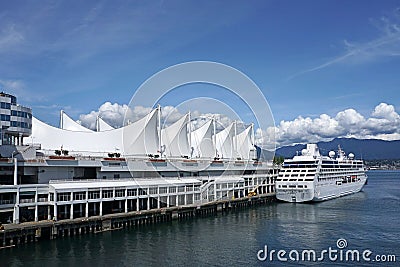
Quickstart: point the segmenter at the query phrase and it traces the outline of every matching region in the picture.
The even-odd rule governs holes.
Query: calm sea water
[[[288,254],[292,249],[301,252],[306,249],[312,249],[319,253],[327,248],[337,249],[337,239],[346,239],[347,245],[343,252],[349,249],[363,251],[368,249],[373,252],[372,256],[392,254],[396,255],[397,263],[358,262],[330,261],[326,254],[324,266],[361,266],[400,266],[400,171],[370,171],[368,184],[362,192],[345,197],[320,203],[308,204],[277,203],[269,205],[211,217],[195,219],[184,222],[174,222],[145,227],[56,240],[24,245],[16,248],[0,250],[0,266],[191,266],[243,266],[312,265],[319,266],[322,262],[280,262],[275,255],[273,260],[259,261],[256,253],[267,245],[269,250],[285,250]]]

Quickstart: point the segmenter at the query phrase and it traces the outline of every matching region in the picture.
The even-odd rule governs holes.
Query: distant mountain
[[[321,154],[326,155],[332,150],[337,151],[339,145],[347,154],[351,153],[355,154],[357,159],[371,160],[392,159],[400,159],[400,140],[392,141],[387,141],[375,139],[366,139],[344,138],[336,138],[331,141],[327,142],[318,142],[317,144],[320,150]],[[281,147],[276,150],[276,155],[285,157],[286,158],[291,158],[296,155],[296,152],[299,151],[299,152],[307,146],[299,143],[298,145]]]

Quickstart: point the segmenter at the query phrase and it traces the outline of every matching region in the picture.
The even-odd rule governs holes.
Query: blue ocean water
[[[400,266],[400,171],[368,171],[369,180],[362,192],[330,201],[310,204],[277,203],[205,218],[199,218],[182,222],[173,222],[133,229],[127,229],[103,233],[28,244],[13,248],[0,250],[0,266],[191,266],[311,266]],[[257,255],[266,245],[268,257],[271,250],[285,250],[287,262],[279,261],[276,251],[271,261],[269,257],[264,261],[260,261]],[[345,254],[347,250],[371,251],[370,262],[365,261],[360,253],[360,261],[346,261]],[[336,249],[337,260],[332,260],[324,253],[324,263],[318,260],[322,250]],[[301,259],[303,250],[314,250],[318,256],[315,261]],[[381,256],[396,255],[396,262],[374,262],[376,255]],[[294,250],[300,253],[298,261],[289,259],[289,253]],[[342,241],[340,249],[336,246],[339,239]],[[291,255],[295,260],[297,255],[293,251]],[[264,250],[258,255],[264,257]],[[346,248],[341,246],[347,242]]]

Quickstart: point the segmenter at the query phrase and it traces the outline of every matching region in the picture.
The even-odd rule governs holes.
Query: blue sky
[[[388,123],[399,123],[396,115],[400,105],[399,89],[400,79],[400,2],[387,0],[380,1],[189,1],[0,1],[0,85],[3,90],[18,95],[20,103],[32,107],[35,116],[55,126],[58,122],[59,109],[63,109],[76,120],[81,115],[96,111],[105,102],[127,104],[136,89],[153,74],[169,66],[188,61],[201,60],[221,62],[238,69],[255,81],[269,102],[277,124],[282,121],[294,121],[299,116],[316,120],[324,113],[338,121],[337,113],[353,109],[366,120],[387,117]],[[364,135],[391,134],[391,139],[397,138],[399,133],[392,130],[378,134],[375,128]],[[381,102],[386,104],[379,111],[374,110]],[[377,116],[383,109],[391,114]],[[348,129],[337,134],[352,135]],[[325,133],[317,133],[320,139]]]

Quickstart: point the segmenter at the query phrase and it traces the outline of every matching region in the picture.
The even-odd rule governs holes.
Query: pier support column
[[[147,210],[150,210],[150,197],[148,197],[147,200]]]
[[[136,211],[139,211],[139,202],[140,198],[138,197],[136,200]]]
[[[19,211],[20,195],[20,189],[18,185],[17,188],[15,203],[17,203],[14,206],[13,219],[13,223],[18,224],[19,222]]]
[[[160,209],[160,196],[158,196],[157,199],[157,209]]]
[[[170,206],[170,195],[168,192],[167,199],[167,208],[171,207]]]
[[[99,215],[99,216],[103,216],[103,203],[104,202],[100,201],[99,210],[100,208]]]
[[[89,202],[86,202],[85,205],[85,216],[86,218],[89,217]]]
[[[14,208],[13,217],[13,223],[18,224],[19,224],[19,204],[15,204]]]
[[[73,206],[74,206],[72,202],[71,201],[70,212],[70,219],[72,220],[74,216],[74,210]]]
[[[36,223],[38,220],[38,204],[37,206],[38,200],[38,192],[36,188],[34,200],[36,204],[35,206],[34,219]]]
[[[125,207],[124,212],[127,213],[128,213],[128,199],[125,199],[124,201]]]
[[[57,205],[55,202],[54,207],[54,218],[56,222],[58,219],[58,212]]]
[[[51,209],[49,205],[47,210],[48,212],[47,219],[49,220],[53,219],[51,217]]]
[[[38,205],[35,205],[34,218],[35,222],[39,221],[38,220]]]

